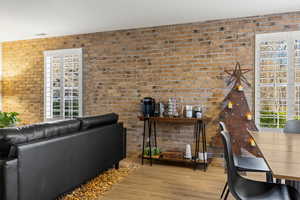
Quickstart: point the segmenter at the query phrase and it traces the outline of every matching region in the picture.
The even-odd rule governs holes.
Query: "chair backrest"
[[[300,135],[300,120],[288,120],[284,128],[283,132],[286,133],[299,133]]]
[[[229,133],[225,131],[221,131],[222,140],[224,145],[224,155],[226,163],[227,169],[227,175],[228,185],[231,192],[234,197],[239,200],[240,199],[235,190],[234,184],[238,182],[238,180],[243,179],[238,173],[236,168],[234,164],[233,154],[232,149],[232,145]]]
[[[224,122],[220,121],[219,123],[221,131],[223,131],[228,132],[228,131]]]

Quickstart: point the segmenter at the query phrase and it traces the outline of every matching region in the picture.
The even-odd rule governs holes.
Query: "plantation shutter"
[[[286,32],[282,33],[261,34],[256,35],[256,56],[255,91],[255,113],[256,123],[260,129],[282,129],[285,125],[286,121],[290,119],[298,119],[300,116],[299,102],[300,96],[300,40],[296,40],[300,37],[300,32]]]
[[[293,51],[294,60],[293,58],[294,64],[294,77],[295,85],[294,96],[295,94],[294,105],[293,109],[294,111],[294,118],[300,120],[300,37],[297,38],[299,39],[294,39],[293,42]]]
[[[44,80],[44,116],[45,120],[53,120],[71,118],[77,117],[82,115],[82,49],[66,49],[62,50],[44,51]]]

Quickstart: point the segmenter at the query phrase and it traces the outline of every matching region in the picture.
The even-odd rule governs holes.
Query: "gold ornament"
[[[248,121],[252,120],[252,114],[251,113],[247,113],[246,116],[247,120],[250,120]]]
[[[250,145],[254,147],[255,145],[256,147],[256,144],[254,140],[254,139],[251,138],[250,141]]]
[[[231,109],[233,108],[233,104],[230,100],[228,103],[228,108]]]
[[[238,85],[237,88],[238,91],[243,91],[243,89],[242,85]]]

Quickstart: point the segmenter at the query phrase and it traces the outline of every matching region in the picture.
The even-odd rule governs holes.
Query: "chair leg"
[[[223,189],[220,199],[221,200],[222,200],[222,198],[227,188],[228,182],[226,180],[226,182]]]
[[[266,181],[269,183],[273,183],[273,177],[272,172],[266,172]]]
[[[287,180],[285,180],[285,184],[288,185],[293,186],[293,181]]]
[[[276,179],[276,183],[281,184],[281,179]]]
[[[228,188],[224,199],[225,200],[227,200],[229,194],[229,190]]]
[[[300,182],[298,181],[285,180],[285,184],[293,187],[297,190],[300,191]]]

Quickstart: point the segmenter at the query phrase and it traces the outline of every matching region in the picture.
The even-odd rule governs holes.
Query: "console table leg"
[[[197,148],[197,153],[198,151],[197,155],[198,154],[197,156],[199,156],[200,148],[200,140],[201,132],[202,122],[200,121],[196,122],[198,123],[197,136],[198,134]]]
[[[141,160],[143,166],[144,163],[144,157],[145,143],[145,138],[146,124],[146,118],[144,121],[143,135],[143,139],[142,137],[143,141],[142,147],[142,151]]]
[[[156,122],[155,121],[153,122],[154,126],[154,140],[155,146],[157,149],[157,131]]]
[[[197,147],[198,155],[196,156],[199,156],[200,148],[200,143],[201,129],[202,126],[201,121],[196,122],[198,123],[197,135],[198,135]]]
[[[207,153],[206,138],[206,130],[205,123],[206,122],[202,121],[202,131],[201,129],[202,137],[202,141],[203,151],[204,165],[204,169],[206,172],[207,166],[207,155],[206,157]],[[205,154],[206,152],[206,156]]]
[[[198,147],[198,131],[199,127],[198,127],[199,125],[197,121],[196,120],[194,127],[194,138],[195,142],[194,140],[195,148],[194,159],[193,157],[194,161],[194,170],[196,170],[197,166],[197,158],[199,150]]]
[[[148,122],[149,123],[149,127],[148,140],[149,140],[148,142],[149,148],[150,160],[150,164],[152,167],[152,153],[151,140],[152,128],[151,130],[152,126],[152,123],[150,119]]]

